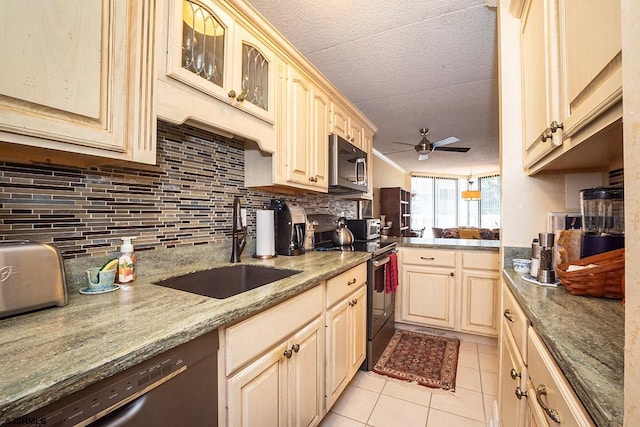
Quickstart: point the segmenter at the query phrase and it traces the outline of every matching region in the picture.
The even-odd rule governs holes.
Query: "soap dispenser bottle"
[[[121,254],[118,263],[118,283],[126,283],[133,282],[136,277],[136,273],[135,264],[136,258],[133,247],[131,242],[135,237],[122,237],[123,243],[121,247]]]

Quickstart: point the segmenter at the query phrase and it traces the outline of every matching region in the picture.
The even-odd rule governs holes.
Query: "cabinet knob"
[[[552,133],[555,133],[558,129],[563,130],[563,124],[558,124],[557,121],[552,121],[550,125],[550,129]]]
[[[456,276],[455,275],[454,272],[451,272],[450,275],[452,277]]]
[[[546,128],[541,135],[540,138],[542,142],[546,142],[546,140],[552,138],[552,133],[551,129],[547,128]]]
[[[309,177],[309,181],[311,182],[315,182],[314,183],[318,181],[318,178],[315,176],[311,177]]]
[[[284,355],[287,359],[292,357],[293,353],[291,349],[288,349],[284,351]]]
[[[528,396],[527,392],[521,390],[520,387],[516,387],[515,392],[515,396],[520,400],[524,397],[528,397]]]
[[[536,399],[537,401],[544,411],[551,419],[557,423],[561,423],[561,419],[558,411],[552,408],[549,408],[547,404],[542,401],[542,396],[546,396],[547,394],[546,386],[543,384],[539,384],[536,388]]]
[[[300,349],[300,345],[298,344],[293,344],[291,348],[295,353],[298,353]]]
[[[235,90],[230,90],[228,93],[229,98],[236,98],[237,94],[236,94]]]
[[[503,313],[503,315],[508,321],[513,322],[513,317],[510,311],[510,309],[505,309]]]
[[[516,371],[516,370],[512,368],[510,372],[510,375],[513,380],[514,380],[519,377],[521,377],[521,374]]]

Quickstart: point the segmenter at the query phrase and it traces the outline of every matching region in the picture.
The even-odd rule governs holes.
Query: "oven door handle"
[[[378,267],[382,266],[386,264],[390,261],[390,257],[386,257],[379,260],[373,260],[372,263],[374,267]]]

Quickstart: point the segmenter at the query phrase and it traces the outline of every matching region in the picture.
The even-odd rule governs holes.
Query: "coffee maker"
[[[620,187],[596,187],[580,191],[580,198],[583,232],[581,254],[582,258],[618,249],[624,248],[624,189]]]
[[[276,252],[278,255],[291,256],[301,255],[305,253],[304,245],[305,241],[306,223],[306,215],[303,208],[294,206],[289,206],[284,200],[278,199],[272,199],[270,207],[275,213],[275,242]]]

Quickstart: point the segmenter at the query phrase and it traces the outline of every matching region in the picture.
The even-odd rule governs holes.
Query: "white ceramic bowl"
[[[530,272],[531,266],[531,260],[529,259],[514,259],[512,260],[513,264],[513,269],[518,273],[526,274]]]

